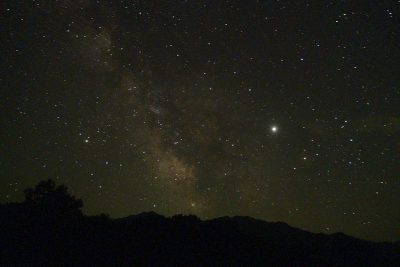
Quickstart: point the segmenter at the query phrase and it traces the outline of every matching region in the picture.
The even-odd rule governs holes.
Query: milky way
[[[83,199],[86,214],[106,213],[117,218],[151,209],[162,214],[192,213],[204,218],[222,216],[246,215],[270,221],[284,221],[292,225],[317,232],[342,232],[364,238],[378,240],[400,240],[400,139],[400,2],[368,1],[357,5],[347,1],[74,1],[25,1],[5,0],[1,5],[0,28],[2,52],[0,82],[1,137],[0,156],[0,201],[5,202],[21,200],[22,190],[44,179],[53,179],[68,186],[73,194]]]

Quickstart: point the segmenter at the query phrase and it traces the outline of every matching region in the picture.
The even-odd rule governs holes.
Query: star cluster
[[[210,1],[96,1],[92,0],[24,1],[8,0],[1,4],[0,29],[2,56],[0,78],[1,141],[0,150],[0,198],[2,202],[20,200],[23,189],[43,179],[51,178],[67,185],[75,195],[83,199],[87,214],[108,213],[115,218],[152,209],[163,214],[190,213],[206,218],[227,215],[247,215],[271,221],[285,221],[294,226],[318,232],[342,232],[364,238],[378,240],[400,240],[400,164],[400,19],[400,3],[396,1],[364,1],[361,5],[348,1]]]

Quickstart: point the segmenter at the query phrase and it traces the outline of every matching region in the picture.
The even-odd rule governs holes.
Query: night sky
[[[269,221],[284,221],[293,226],[316,232],[341,232],[370,240],[400,240],[400,1],[316,1],[253,0],[239,1],[191,0],[181,1],[5,0],[0,3],[0,139],[0,199],[1,203],[23,200],[23,189],[45,179],[53,179],[59,184],[64,183],[76,197],[83,198],[86,214],[106,213],[118,217],[152,210],[168,216],[178,213],[195,214],[204,219],[220,216],[246,215]]]

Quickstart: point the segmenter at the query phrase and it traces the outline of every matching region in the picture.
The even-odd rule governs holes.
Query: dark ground
[[[329,235],[312,233],[295,228],[281,222],[273,223],[266,222],[247,217],[225,217],[204,221],[194,216],[177,215],[169,218],[150,212],[119,219],[111,219],[105,215],[87,217],[81,214],[82,202],[69,195],[65,186],[56,187],[52,180],[39,183],[34,189],[25,189],[25,202],[2,204],[0,208],[0,266],[7,266],[400,266],[400,243],[375,243],[354,238],[340,233]]]

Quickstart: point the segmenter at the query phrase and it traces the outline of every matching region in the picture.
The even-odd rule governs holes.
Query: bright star
[[[274,133],[276,133],[278,130],[277,126],[272,126],[271,128],[271,132]]]

